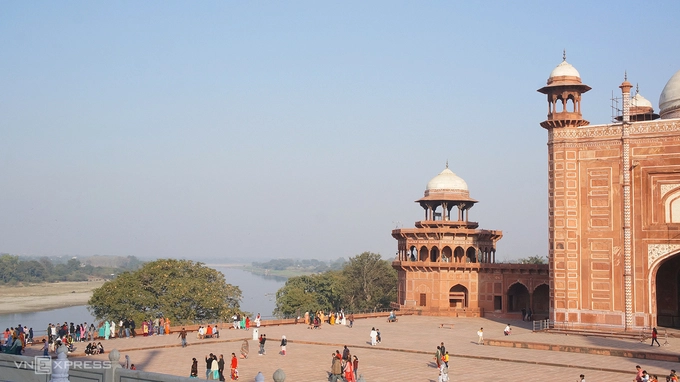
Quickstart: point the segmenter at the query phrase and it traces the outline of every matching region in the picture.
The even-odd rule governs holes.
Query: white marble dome
[[[660,96],[659,103],[660,112],[659,113],[662,119],[673,118],[680,118],[680,71],[677,71],[670,79],[665,86]]]
[[[580,78],[579,72],[570,64],[564,59],[550,74],[549,79],[551,78],[567,76],[576,77]]]
[[[454,173],[447,167],[443,171],[433,178],[427,183],[426,191],[435,191],[439,190],[444,191],[468,191],[468,186],[466,182],[461,178]]]
[[[652,103],[648,100],[638,93],[631,99],[631,106],[638,107],[646,107],[653,108]]]

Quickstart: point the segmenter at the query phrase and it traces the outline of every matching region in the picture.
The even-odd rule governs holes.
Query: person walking
[[[213,355],[214,354],[210,353],[211,354],[205,357],[206,367],[206,378],[207,380],[211,379],[211,370],[213,359]]]
[[[658,332],[655,326],[652,330],[652,341],[650,346],[654,346],[653,345],[655,341],[660,348],[660,345],[657,338],[658,336]]]
[[[218,364],[218,373],[219,381],[225,381],[225,378],[223,373],[224,371],[225,366],[225,362],[223,358],[223,354],[220,354]],[[233,352],[232,354],[233,358],[235,356]]]
[[[642,376],[643,378],[643,371],[641,367],[642,366],[636,365],[636,376],[634,380],[636,382],[641,382],[643,381]]]
[[[198,378],[198,362],[196,358],[192,358],[192,364],[190,373],[190,377]]]
[[[336,353],[332,353],[332,359],[331,374],[329,380],[331,382],[343,381],[342,380],[342,363],[341,359],[336,356]]]
[[[232,353],[232,357],[230,365],[231,371],[231,380],[238,380],[238,360],[235,354],[236,353]]]
[[[484,345],[483,331],[483,327],[477,332],[478,338],[478,345]]]
[[[371,341],[371,345],[374,346],[377,344],[377,332],[375,328],[372,328],[370,334]]]
[[[355,380],[358,380],[358,373],[359,361],[356,355],[354,356],[353,357],[353,366],[354,370]]]
[[[265,351],[266,335],[264,334],[263,333],[260,337],[259,342],[260,348],[259,355],[265,355]]]
[[[286,351],[287,341],[285,334],[284,336],[283,334],[280,346],[281,348],[281,355],[285,356],[286,355]]]
[[[181,344],[183,348],[187,346],[187,340],[186,342],[187,333],[184,327],[183,327],[178,336],[178,338],[181,338]]]
[[[346,382],[355,382],[354,376],[355,378],[353,364],[351,360],[347,360],[344,365],[344,377]]]
[[[217,356],[213,354],[212,356],[211,373],[210,373],[213,380],[219,380],[219,364]]]

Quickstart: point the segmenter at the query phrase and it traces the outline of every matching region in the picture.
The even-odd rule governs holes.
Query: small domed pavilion
[[[502,231],[478,229],[478,223],[469,220],[469,211],[477,201],[471,198],[467,183],[448,168],[448,162],[446,168],[428,182],[423,197],[416,201],[425,211],[424,220],[415,222],[415,228],[393,230],[392,235],[398,242],[398,257],[392,264],[398,273],[398,308],[403,309],[415,309],[427,314],[477,317],[494,313],[502,315],[519,315],[522,309],[528,309],[548,315],[548,265],[510,264],[496,264],[496,244],[502,237]]]

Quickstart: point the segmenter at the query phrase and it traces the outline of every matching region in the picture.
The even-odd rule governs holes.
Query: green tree
[[[18,280],[16,273],[19,265],[19,260],[18,256],[13,256],[8,254],[4,254],[0,256],[0,279],[4,283],[12,283]]]
[[[137,271],[123,273],[94,291],[88,303],[88,309],[98,319],[111,319],[118,320],[125,317],[129,317],[139,321],[159,316],[170,318],[172,323],[183,324],[226,319],[240,310],[240,303],[242,296],[240,288],[226,283],[223,274],[198,262],[187,260],[162,259],[152,262],[146,263]]]
[[[327,271],[318,275],[302,276],[289,278],[284,287],[277,291],[275,316],[284,317],[289,317],[305,311],[334,310],[342,308],[347,312],[387,309],[391,301],[396,301],[397,276],[395,271],[387,261],[381,259],[380,255],[366,252],[351,259],[346,263],[341,271]]]
[[[346,304],[346,309],[358,311],[377,310],[389,308],[390,302],[396,301],[397,281],[397,274],[388,261],[382,260],[379,254],[369,252],[365,252],[355,257],[351,258],[342,270],[345,280],[344,284],[343,297]]]
[[[545,264],[545,257],[536,255],[537,256],[530,256],[527,258],[521,258],[517,260],[517,263],[522,264]]]

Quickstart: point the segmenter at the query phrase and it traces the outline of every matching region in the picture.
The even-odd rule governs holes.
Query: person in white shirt
[[[373,327],[371,331],[370,333],[371,343],[372,346],[375,346],[377,343],[377,331]]]

